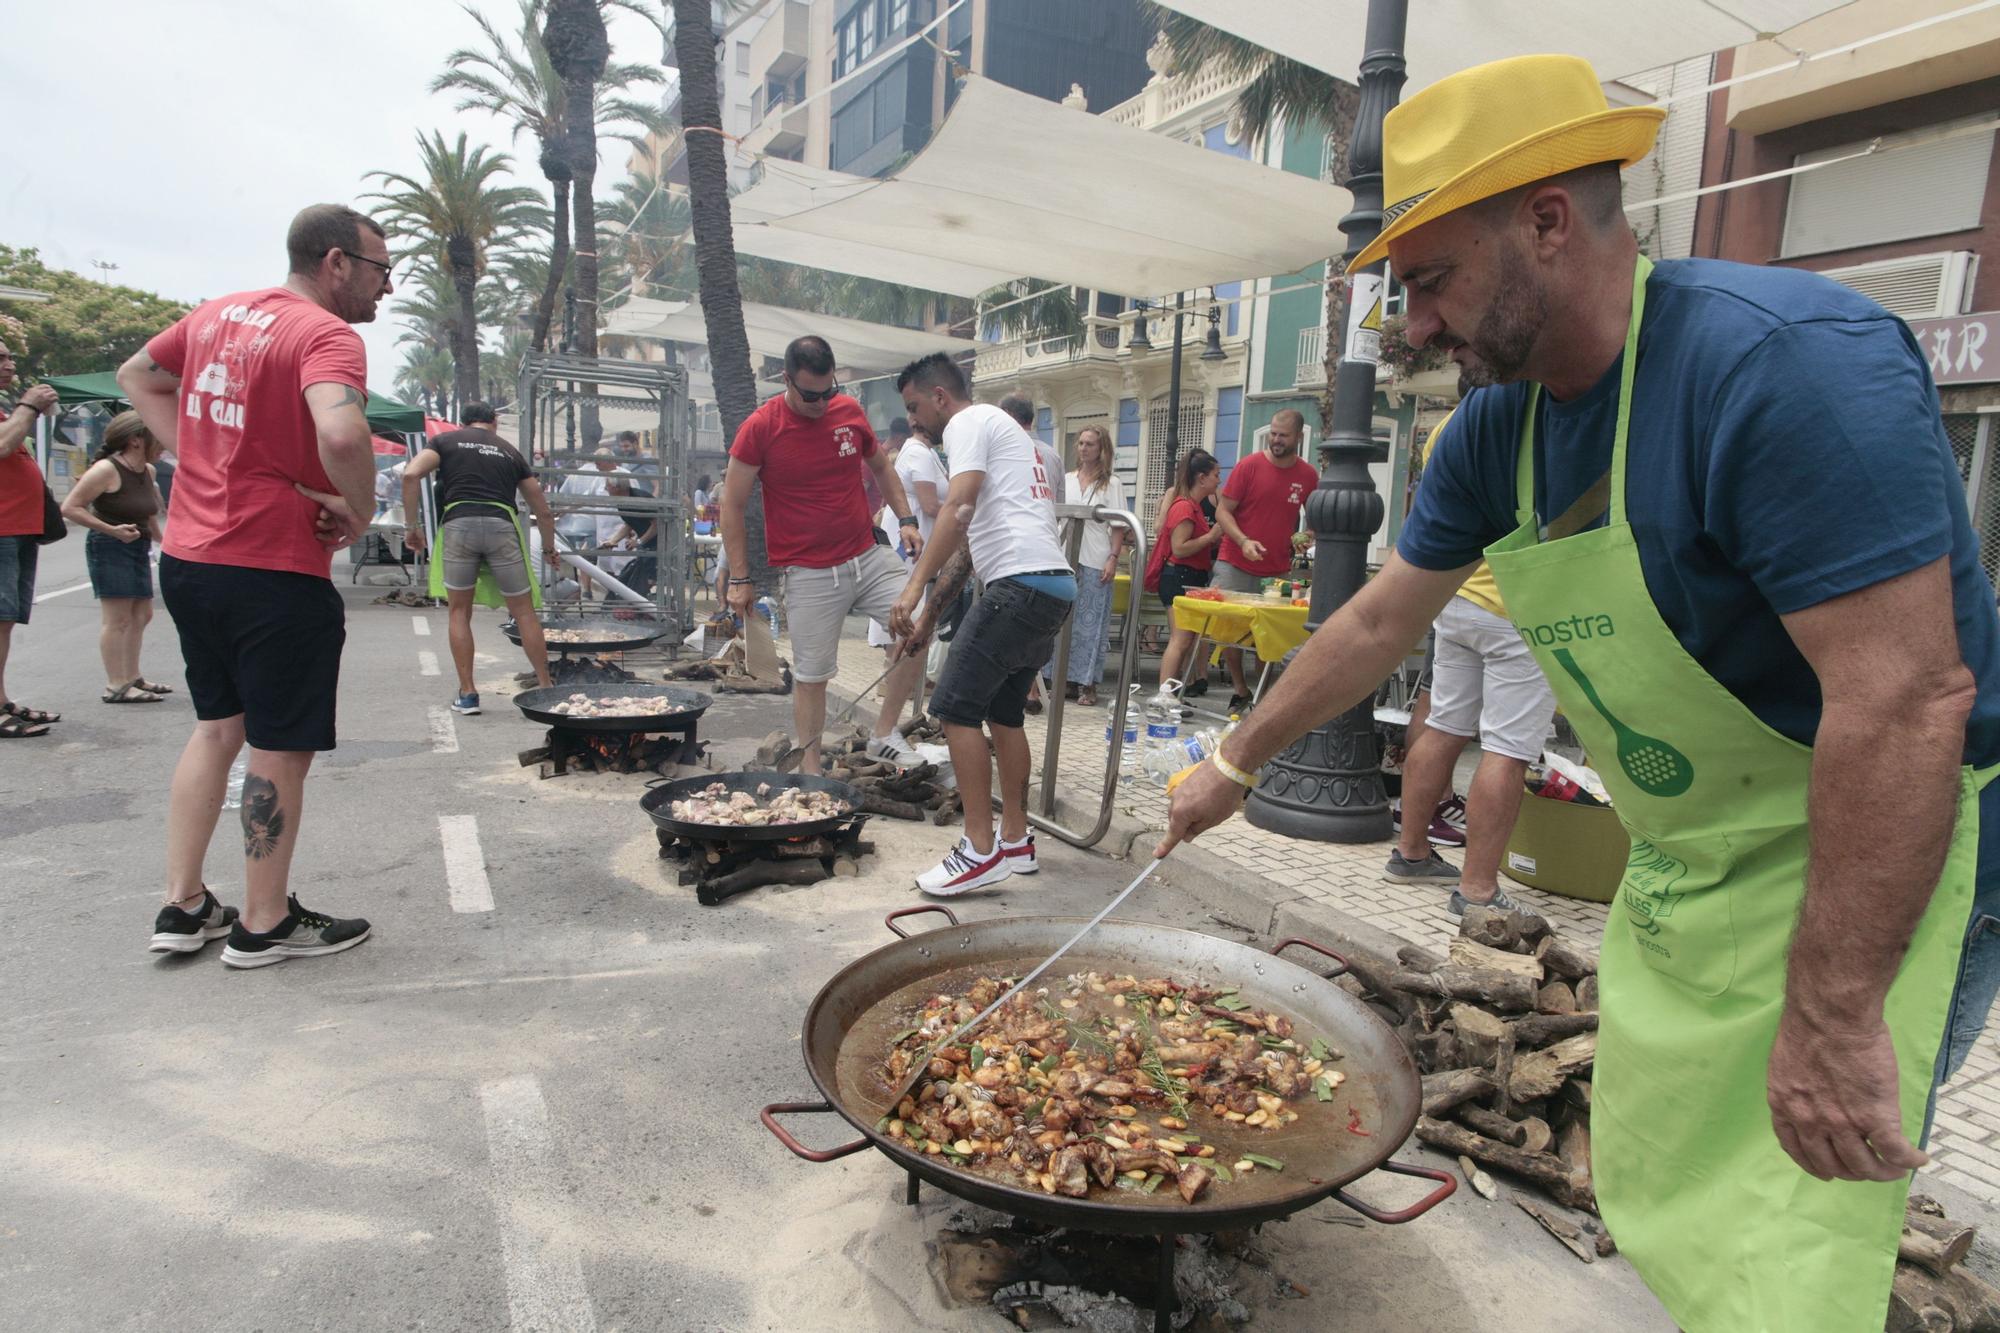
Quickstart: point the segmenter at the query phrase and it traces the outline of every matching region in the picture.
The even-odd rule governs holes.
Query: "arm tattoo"
[[[950,556],[936,577],[933,587],[932,596],[937,607],[946,607],[955,600],[971,572],[971,561],[968,546],[963,545]]]
[[[165,375],[177,381],[181,378],[179,374],[168,370],[155,360],[149,357],[147,368],[150,373]]]
[[[367,395],[348,385],[342,385],[342,397],[332,405],[335,409],[357,404],[364,404],[367,400]]]
[[[243,831],[245,856],[252,860],[263,860],[275,853],[286,831],[286,816],[280,807],[277,789],[271,779],[250,773],[245,777],[241,807],[241,823]]]

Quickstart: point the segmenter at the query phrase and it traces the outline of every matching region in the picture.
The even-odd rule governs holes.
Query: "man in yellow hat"
[[[1305,732],[1368,696],[1484,556],[1509,614],[1586,743],[1632,839],[1632,857],[1605,933],[1593,1124],[1594,1177],[1607,1226],[1679,1323],[1695,1333],[1882,1328],[1906,1193],[1935,1085],[1962,1057],[2000,985],[2000,807],[1986,781],[2000,757],[2000,625],[1925,360],[1904,325],[1864,297],[1812,273],[1695,260],[1648,263],[1623,216],[1618,170],[1649,152],[1663,110],[1609,107],[1584,61],[1542,55],[1498,62],[1446,78],[1389,113],[1385,129],[1386,228],[1356,262],[1389,261],[1409,291],[1408,339],[1447,348],[1474,389],[1436,452],[1391,563],[1313,637],[1269,698],[1177,792],[1162,852],[1233,814],[1258,767]]]

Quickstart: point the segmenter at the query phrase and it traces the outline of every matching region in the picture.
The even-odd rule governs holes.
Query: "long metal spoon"
[[[1010,1000],[1021,993],[1050,967],[1100,924],[1158,868],[1165,857],[1155,857],[1130,883],[1071,938],[989,1006],[929,1049],[920,1061],[914,1062],[914,1071],[890,1099],[888,1106],[892,1110],[923,1080],[931,1060],[940,1051],[951,1047],[957,1039],[992,1015]]]

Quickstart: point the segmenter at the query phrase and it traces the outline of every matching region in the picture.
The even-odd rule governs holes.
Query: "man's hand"
[[[129,544],[139,540],[143,535],[141,529],[135,525],[127,523],[112,527],[108,535],[112,536],[123,543]]]
[[[755,588],[753,583],[732,581],[728,586],[727,603],[731,610],[740,618],[746,618],[751,614],[755,599]]]
[[[1166,856],[1174,846],[1226,821],[1242,807],[1249,790],[1225,776],[1211,763],[1204,762],[1191,771],[1171,794],[1169,826],[1153,853],[1156,858]]]
[[[908,584],[891,609],[887,623],[892,638],[909,639],[914,635],[918,603],[923,600],[923,588],[913,581]]]
[[[924,541],[918,526],[902,525],[901,538],[909,559],[913,561],[921,557],[924,546]]]
[[[45,384],[39,384],[26,389],[19,395],[18,404],[33,407],[39,413],[48,413],[58,405],[58,394],[53,388]]]
[[[1115,578],[1117,569],[1118,559],[1117,553],[1112,553],[1105,561],[1100,570],[1100,583],[1109,583]]]
[[[926,602],[924,609],[915,616],[908,634],[899,640],[896,654],[897,660],[914,656],[925,651],[935,631],[936,614],[930,602]]]
[[[404,541],[407,549],[413,553],[420,554],[426,551],[428,544],[428,539],[420,523],[407,526]]]
[[[1788,1004],[1782,1015],[1768,1070],[1767,1094],[1777,1138],[1788,1155],[1810,1174],[1823,1180],[1894,1181],[1930,1161],[1903,1135],[1897,1089],[1897,1061],[1887,1024],[1880,1016],[1859,1024],[1823,1024],[1801,1013],[1797,1004]]]
[[[1245,559],[1253,563],[1261,562],[1265,558],[1266,549],[1263,543],[1253,540],[1246,540],[1240,544]]]
[[[367,530],[371,516],[357,514],[342,496],[322,493],[295,482],[294,489],[303,496],[319,504],[322,510],[315,523],[316,535],[323,544],[335,550],[343,549],[358,540]]]

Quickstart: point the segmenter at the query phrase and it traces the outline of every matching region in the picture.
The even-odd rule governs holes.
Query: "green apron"
[[[1610,911],[1601,957],[1601,1022],[1594,1077],[1593,1172],[1607,1228],[1673,1317],[1691,1333],[1878,1333],[1884,1324],[1908,1182],[1820,1182],[1795,1164],[1778,1145],[1766,1099],[1766,1075],[1783,999],[1787,955],[1805,887],[1810,749],[1772,731],[1687,654],[1649,597],[1625,504],[1627,439],[1649,262],[1641,257],[1635,277],[1610,475],[1546,530],[1533,512],[1536,387],[1531,390],[1520,450],[1516,500],[1522,526],[1484,552],[1507,608],[1595,762],[1631,839],[1630,862]],[[1885,1004],[1898,1064],[1903,1132],[1914,1138],[1922,1126],[1975,887],[1980,775],[1964,771],[1947,864]],[[1608,508],[1607,526],[1578,531]]]
[[[527,573],[532,604],[538,612],[543,606],[543,596],[530,546],[516,509],[493,501],[455,501],[445,506],[445,514],[462,504],[476,503],[486,507],[504,508],[514,526]],[[504,607],[505,599],[489,566],[482,562],[477,577],[474,592],[474,604],[497,608]],[[444,523],[440,521],[428,569],[428,596],[442,601],[448,599],[443,580],[442,544]]]

